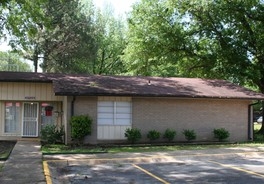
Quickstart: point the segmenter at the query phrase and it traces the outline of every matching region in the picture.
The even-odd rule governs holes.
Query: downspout
[[[75,97],[74,95],[71,103],[71,117],[74,116],[74,104],[76,99],[76,95]]]
[[[255,102],[257,103],[249,104],[248,107],[248,140],[251,140],[252,142],[253,138],[253,125],[251,124],[252,122],[252,112],[251,114],[252,110],[252,106],[260,103],[260,101]]]

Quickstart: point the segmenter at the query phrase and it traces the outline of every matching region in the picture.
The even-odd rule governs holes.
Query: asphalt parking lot
[[[209,150],[161,153],[127,154],[120,155],[116,154],[90,155],[91,156],[79,155],[69,155],[58,157],[49,157],[43,158],[46,160],[48,171],[50,182],[46,183],[72,183],[76,184],[93,183],[120,183],[124,184],[149,183],[153,184],[156,183],[237,183],[241,184],[256,183],[264,183],[264,150],[253,150],[249,149],[241,150],[233,150],[224,149],[220,150]]]

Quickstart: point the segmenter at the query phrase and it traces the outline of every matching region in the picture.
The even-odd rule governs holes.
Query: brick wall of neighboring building
[[[146,135],[149,130],[154,129],[163,132],[168,128],[175,129],[177,133],[176,140],[180,141],[184,141],[185,139],[181,132],[184,129],[194,129],[197,134],[197,141],[202,141],[213,140],[212,130],[215,128],[226,128],[230,133],[229,141],[246,141],[248,137],[248,107],[249,101],[237,100],[224,100],[202,99],[181,99],[147,98],[133,98],[133,125],[131,126],[141,129],[143,135]]]

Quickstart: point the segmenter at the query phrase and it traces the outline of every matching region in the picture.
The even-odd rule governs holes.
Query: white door
[[[38,108],[39,106],[37,102],[27,102],[23,103],[23,115],[22,136],[27,137],[37,137],[38,135],[38,114],[39,110]]]

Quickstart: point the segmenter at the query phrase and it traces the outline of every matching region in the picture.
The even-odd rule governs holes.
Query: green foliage
[[[150,1],[144,0],[134,5],[134,6],[128,21],[129,25],[128,42],[125,52],[124,58],[129,74],[138,75],[144,75],[151,76],[149,75],[162,76],[171,76],[177,74],[177,69],[175,65],[183,53],[182,51],[186,42],[183,30],[183,26],[179,23],[177,15],[173,15],[175,9],[169,6],[169,4],[164,1],[154,0]]]
[[[168,128],[169,129],[166,129],[164,133],[163,138],[167,139],[169,142],[173,141],[173,140],[176,135],[176,131]]]
[[[65,134],[64,129],[61,125],[61,127],[57,127],[56,125],[48,125],[44,126],[41,130],[40,135],[41,133],[41,140],[46,143],[50,144],[54,144],[58,142],[63,142],[63,139],[62,139],[64,135]]]
[[[259,142],[264,143],[264,134],[263,133],[259,133],[255,132],[254,133],[253,141],[255,142]]]
[[[249,87],[258,88],[264,93],[264,54],[263,50],[264,42],[264,31],[263,27],[264,19],[260,18],[263,13],[263,1],[218,1],[210,0],[206,1],[196,0],[167,0],[163,1],[157,0],[143,0],[134,5],[128,21],[129,25],[128,42],[125,52],[124,58],[130,74],[169,76],[178,76],[226,79]]]
[[[5,19],[5,28],[10,35],[9,40],[10,40],[9,45],[15,50],[23,54],[26,59],[33,61],[35,69],[37,69],[39,60],[43,60],[41,66],[44,72],[63,72],[68,73],[75,69],[75,63],[77,65],[81,63],[94,60],[96,49],[95,40],[93,36],[94,30],[91,16],[83,14],[79,1],[65,0],[36,0],[34,1],[10,1],[5,4],[3,12],[6,12],[4,17]]]
[[[112,74],[117,74],[124,73],[125,69],[121,56],[123,55],[123,51],[126,45],[125,32],[125,21],[120,18],[116,18],[113,14],[111,9],[105,9],[101,11],[98,10],[95,15],[95,36],[97,43],[98,49],[96,53],[96,58],[93,62],[92,68],[90,73],[107,75]]]
[[[155,130],[150,130],[147,135],[147,138],[151,141],[152,141],[156,140],[160,138],[161,133]]]
[[[78,116],[72,116],[70,120],[71,130],[71,135],[74,140],[78,140],[80,144],[83,140],[85,136],[91,134],[92,128],[92,118],[90,116],[86,115],[80,115]]]
[[[263,133],[259,131],[261,128],[263,123],[261,124],[254,124],[253,139],[254,142],[259,142],[264,143],[264,133]]]
[[[88,66],[90,62],[95,59],[95,53],[97,48],[95,44],[95,39],[93,34],[94,30],[90,14],[84,14],[80,5],[79,1],[65,0],[49,0],[45,5],[45,16],[50,17],[49,22],[48,29],[42,33],[38,32],[42,41],[40,46],[43,51],[44,56],[44,60],[41,66],[44,72],[48,72],[81,73],[85,73],[76,66],[85,67],[84,63]]]
[[[31,72],[31,68],[30,68],[29,64],[28,64],[22,60],[22,56],[21,58],[17,53],[7,52],[1,52],[0,50],[0,71],[14,71],[27,72]]]
[[[140,140],[142,136],[141,137],[141,133],[140,129],[134,128],[127,128],[125,131],[125,136],[129,142],[134,143]]]
[[[230,133],[224,128],[220,128],[218,129],[214,129],[213,131],[214,137],[218,139],[220,141],[222,141],[226,139],[230,136]]]
[[[99,10],[93,5],[91,0],[84,1],[80,0],[73,1],[71,0],[36,0],[34,1],[9,1],[3,2],[3,6],[0,6],[1,19],[0,26],[0,38],[4,33],[4,28],[9,34],[9,44],[13,50],[18,51],[25,59],[33,61],[34,65],[34,70],[36,71],[40,61],[43,61],[40,66],[44,72],[78,73],[101,74],[121,74],[125,69],[121,56],[126,45],[125,34],[125,21],[120,18],[114,18],[112,10]]]
[[[184,129],[182,132],[182,133],[185,137],[185,139],[189,141],[197,139],[196,138],[196,134],[194,130]]]

